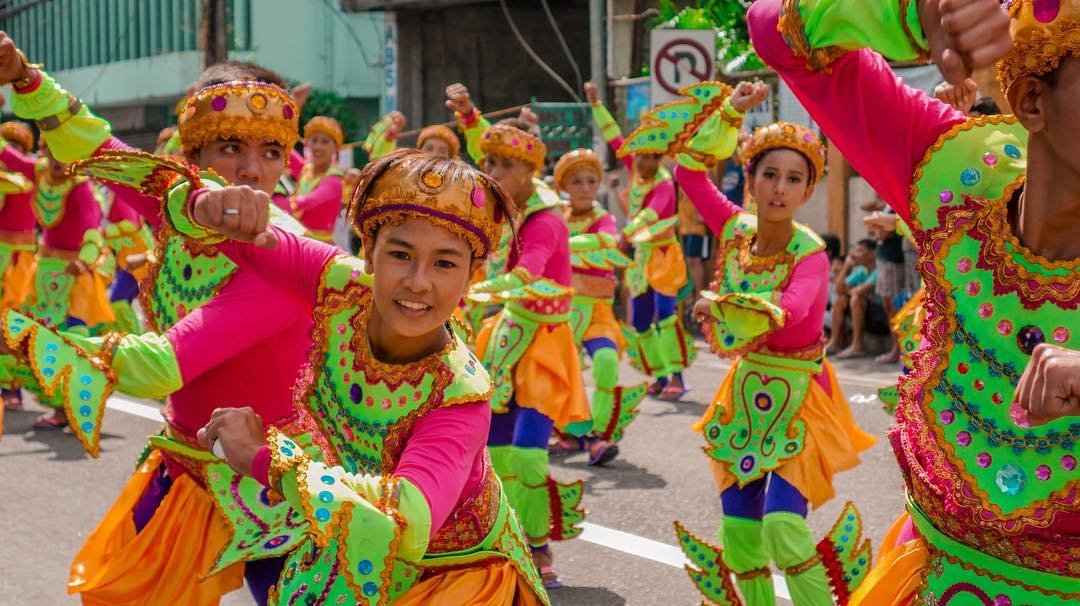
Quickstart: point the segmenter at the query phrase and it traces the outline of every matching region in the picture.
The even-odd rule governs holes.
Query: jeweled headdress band
[[[799,152],[807,159],[813,173],[810,177],[811,185],[815,184],[822,178],[825,167],[825,148],[816,134],[802,125],[781,121],[757,129],[742,146],[738,156],[744,160],[747,172],[752,173],[753,165],[763,153],[776,149],[789,149]]]
[[[1062,59],[1068,56],[1080,56],[1080,0],[1011,0],[1007,5],[1011,17],[1010,30],[1013,40],[1012,50],[997,63],[997,76],[1003,90],[1007,91],[1013,82],[1023,76],[1042,76],[1057,69]]]
[[[349,220],[358,234],[371,237],[381,225],[410,217],[423,218],[449,230],[465,240],[477,257],[486,257],[497,244],[506,220],[504,209],[513,208],[508,195],[499,185],[474,168],[457,160],[436,158],[415,150],[402,148],[368,165],[361,173],[349,203]]]
[[[315,116],[308,121],[304,127],[303,133],[305,140],[316,133],[321,133],[330,137],[339,149],[344,143],[344,132],[339,122],[335,119],[328,116]]]
[[[603,178],[603,167],[599,157],[590,149],[575,149],[562,156],[556,164],[554,171],[554,185],[561,190],[565,189],[565,181],[581,170],[588,170]]]
[[[290,93],[275,85],[256,81],[235,81],[211,86],[198,90],[185,101],[180,109],[178,126],[181,143],[185,153],[193,153],[213,141],[224,138],[253,139],[277,143],[290,150],[298,139],[299,110]]]
[[[519,159],[529,164],[536,170],[543,168],[547,150],[545,144],[537,137],[516,127],[505,124],[497,124],[487,128],[481,136],[480,147],[482,152],[486,155],[493,154],[499,156]]]

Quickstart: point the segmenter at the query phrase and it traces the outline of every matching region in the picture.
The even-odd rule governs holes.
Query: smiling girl
[[[341,210],[344,172],[335,163],[339,149],[344,143],[344,132],[337,120],[327,116],[315,116],[304,125],[304,145],[310,156],[309,162],[296,150],[291,151],[289,159],[289,170],[296,182],[296,192],[289,200],[289,212],[307,228],[310,237],[326,242],[332,242],[334,224]]]
[[[726,160],[734,151],[744,111],[765,99],[768,86],[743,82],[731,94],[726,86],[707,82],[687,90],[687,114],[697,114],[701,122],[668,120],[641,128],[627,140],[630,146],[646,145],[651,135],[660,140],[690,140],[676,149],[679,153],[676,178],[719,241],[715,281],[694,308],[714,352],[734,362],[696,429],[702,433],[723,508],[723,564],[734,573],[746,604],[758,606],[775,604],[770,561],[783,570],[795,606],[833,604],[829,581],[837,574],[856,577],[848,571],[826,569],[837,561],[822,562],[805,518],[811,504],[815,509],[833,497],[832,475],[859,464],[859,452],[872,446],[874,439],[857,428],[831,366],[824,358],[822,334],[829,268],[823,240],[809,228],[793,220],[798,209],[808,201],[825,168],[824,148],[812,131],[784,121],[758,129],[741,148],[749,191],[757,205],[757,216],[746,213],[726,198],[709,179],[704,164]],[[655,113],[670,116],[684,113],[661,107]]]

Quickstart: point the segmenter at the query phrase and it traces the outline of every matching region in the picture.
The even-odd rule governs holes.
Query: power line
[[[528,55],[553,79],[564,88],[575,101],[582,103],[581,99],[572,87],[539,56],[532,48],[525,39],[517,27],[510,13],[505,0],[500,0],[500,4],[505,18],[512,32]]]
[[[583,90],[583,78],[579,66],[572,54],[565,38],[562,33],[560,28],[555,19],[549,5],[548,0],[541,0],[542,5],[550,23],[563,50],[576,76],[577,90]]]
[[[350,36],[354,41],[361,55],[363,62],[370,68],[381,68],[386,66],[385,62],[372,62],[368,57],[364,47],[363,43],[349,22],[343,17],[338,8],[334,6],[330,0],[323,0],[323,3],[326,8],[345,28]]]

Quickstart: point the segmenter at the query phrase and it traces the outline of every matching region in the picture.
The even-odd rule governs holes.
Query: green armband
[[[159,399],[169,395],[183,387],[183,382],[175,352],[171,344],[165,336],[154,333],[147,333],[139,335],[124,335],[111,345],[113,352],[110,367],[116,379],[115,389],[135,397]],[[105,337],[89,337],[65,333],[65,338],[85,351],[97,351],[105,346]]]
[[[605,141],[610,141],[622,135],[621,129],[606,107],[600,103],[596,103],[591,105],[593,116]]]
[[[506,291],[521,287],[536,281],[536,277],[531,275],[527,269],[521,267],[517,267],[512,271],[497,277],[486,280],[476,284],[472,287],[472,292],[477,293],[490,293]]]
[[[16,93],[12,101],[13,110],[17,116],[35,121],[42,133],[51,153],[58,161],[66,163],[89,157],[112,135],[109,123],[93,114],[80,100],[67,92],[47,72],[39,70],[41,78],[40,86],[28,93]]]
[[[212,230],[199,225],[190,215],[190,182],[184,181],[172,187],[166,195],[164,214],[166,221],[179,233],[183,236],[207,244],[214,244],[226,241],[224,237]],[[205,189],[214,190],[224,187],[221,183],[215,182],[210,176],[202,175],[202,184]]]
[[[928,44],[923,34],[919,20],[917,0],[784,0],[780,21],[780,30],[795,53],[807,59],[814,69],[823,69],[847,51],[869,47],[893,61],[909,61],[926,59],[928,55]]]
[[[659,217],[657,213],[654,209],[646,207],[637,213],[627,224],[623,230],[623,234],[627,237],[631,237],[639,231],[658,221]]]
[[[458,117],[459,121],[459,125],[466,139],[466,148],[470,156],[477,165],[481,164],[485,155],[480,147],[481,138],[485,130],[491,126],[491,123],[481,115],[478,109],[474,109],[476,119],[472,125],[466,125],[460,116]]]
[[[105,245],[105,242],[100,230],[95,228],[90,228],[84,234],[83,241],[78,254],[79,260],[88,266],[93,267],[98,263]]]

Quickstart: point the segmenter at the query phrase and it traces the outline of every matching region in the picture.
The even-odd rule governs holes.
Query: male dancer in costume
[[[649,387],[649,392],[664,400],[678,400],[687,392],[682,373],[691,364],[696,354],[692,337],[685,329],[677,311],[678,296],[688,282],[685,258],[675,235],[676,203],[674,183],[669,172],[660,165],[661,155],[653,153],[627,154],[618,124],[599,100],[594,83],[586,83],[585,89],[595,119],[603,137],[617,153],[632,177],[628,192],[628,222],[621,232],[625,241],[634,247],[634,260],[623,276],[632,299],[631,320],[633,331],[628,333],[630,359],[635,367],[657,380]]]
[[[1080,552],[1078,482],[1075,443],[1080,427],[1073,408],[1048,415],[1025,386],[1025,368],[1038,367],[1037,353],[1049,345],[1076,351],[1080,345],[1075,319],[1080,299],[1080,151],[1075,108],[1080,101],[1080,42],[1075,38],[1080,6],[1075,0],[1015,0],[1006,7],[993,0],[955,0],[913,3],[761,0],[747,14],[757,53],[779,72],[829,138],[910,227],[920,251],[919,269],[924,279],[926,319],[912,373],[901,380],[897,425],[889,434],[908,486],[908,510],[887,539],[889,548],[851,602],[862,605],[917,604],[1075,604],[1080,598],[1076,553]],[[952,84],[998,58],[998,77],[1015,115],[970,117],[896,80],[885,61],[870,45],[897,61],[932,56]]]

